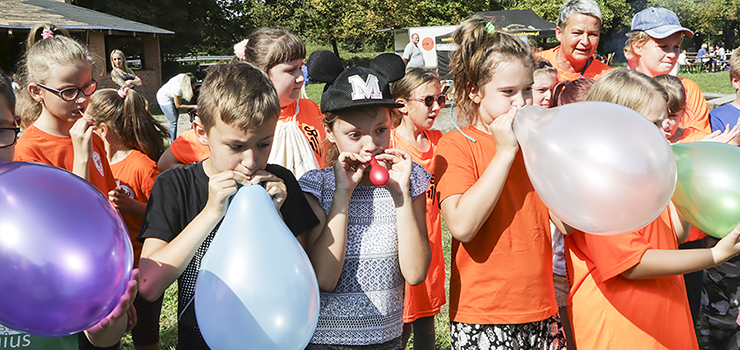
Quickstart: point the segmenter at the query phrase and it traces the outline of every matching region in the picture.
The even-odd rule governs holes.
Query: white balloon
[[[676,165],[671,147],[664,135],[655,125],[642,115],[627,107],[605,102],[580,102],[549,109],[533,106],[527,106],[519,111],[514,120],[514,132],[522,150],[528,175],[537,193],[552,212],[566,223],[583,232],[604,235],[616,235],[635,231],[645,226],[657,218],[669,203],[675,187],[677,176]]]

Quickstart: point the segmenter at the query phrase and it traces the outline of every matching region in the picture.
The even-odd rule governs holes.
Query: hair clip
[[[487,22],[484,28],[490,34],[492,34],[496,29],[494,25],[491,22]]]
[[[547,67],[553,67],[551,63],[548,61],[544,60],[539,63],[536,69],[541,69]]]
[[[50,37],[54,37],[54,33],[53,31],[48,29],[44,29],[41,34],[42,40]]]
[[[127,95],[127,93],[130,88],[126,87],[123,87],[118,90],[118,96],[123,99],[125,99]]]

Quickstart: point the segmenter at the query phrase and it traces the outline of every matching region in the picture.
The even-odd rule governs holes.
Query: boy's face
[[[534,75],[534,82],[532,89],[533,105],[541,106],[547,108],[548,108],[551,97],[551,90],[553,86],[557,83],[557,72],[536,72]]]
[[[269,70],[268,74],[276,90],[280,103],[281,109],[289,105],[298,98],[302,86],[304,81],[304,77],[301,69],[304,59],[296,59],[296,60],[280,63]]]
[[[273,140],[277,118],[266,121],[261,125],[250,128],[247,133],[234,126],[226,124],[217,116],[215,125],[206,133],[200,121],[194,121],[195,132],[201,142],[208,145],[210,149],[210,156],[204,163],[204,168],[209,176],[229,170],[238,171],[246,175],[249,180],[258,170],[264,170],[267,164]]]
[[[331,129],[326,129],[327,137],[329,141],[336,144],[340,152],[350,152],[366,156],[372,156],[383,152],[390,144],[390,116],[388,107],[379,107],[375,108],[364,108],[355,112],[343,115],[335,121]]]
[[[636,53],[639,57],[639,71],[652,77],[670,72],[677,61],[683,33],[679,32],[662,39],[657,39],[651,38],[644,43],[640,44],[636,43],[633,47]]]
[[[662,128],[667,138],[672,137],[676,132],[679,126],[681,118],[682,118],[686,110],[682,110],[676,113],[672,113],[668,112],[667,117],[662,123]]]
[[[8,105],[8,101],[4,98],[0,96],[0,128],[10,128],[15,127],[15,119],[13,115],[10,110],[10,106]],[[14,151],[15,145],[6,147],[0,148],[0,160],[12,161],[14,155]],[[0,131],[1,132],[7,132],[5,131]]]

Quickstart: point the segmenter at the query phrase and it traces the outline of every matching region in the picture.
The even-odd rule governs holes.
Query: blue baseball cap
[[[631,31],[643,31],[653,38],[658,39],[662,39],[681,31],[688,37],[693,37],[693,31],[681,26],[679,19],[675,13],[667,9],[650,7],[641,11],[634,16],[631,27]]]

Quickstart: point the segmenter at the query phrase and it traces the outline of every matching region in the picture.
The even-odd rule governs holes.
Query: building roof
[[[117,17],[59,1],[39,0],[0,0],[0,28],[23,29],[29,29],[40,23],[51,23],[69,30],[106,30],[141,33],[174,34],[174,32],[149,25]]]

